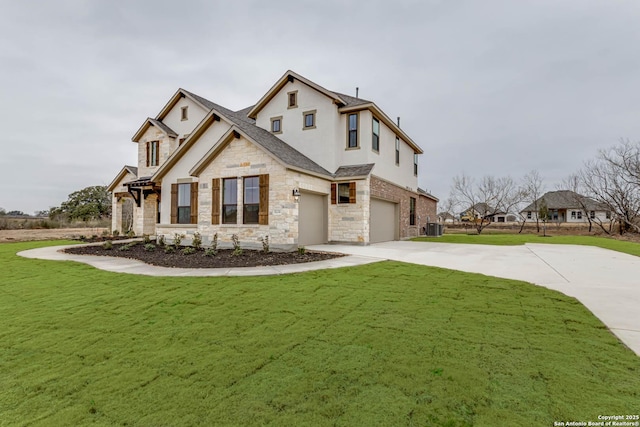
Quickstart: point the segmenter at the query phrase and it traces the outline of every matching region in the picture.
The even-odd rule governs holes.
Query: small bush
[[[181,244],[183,237],[184,239],[184,234],[176,233],[174,233],[173,242],[174,246],[177,247]]]
[[[187,247],[183,249],[182,252],[185,255],[190,255],[196,253],[196,249],[192,247]]]
[[[84,235],[80,235],[78,238],[79,240],[84,241],[86,240],[86,236]]]
[[[241,256],[243,252],[243,250],[239,247],[235,249],[234,250],[232,254],[234,256]]]
[[[170,254],[175,252],[175,248],[172,246],[166,246],[164,250],[165,254]]]
[[[133,230],[129,230],[126,234],[126,237],[130,238],[134,238],[136,235],[134,231]]]
[[[113,230],[112,234],[114,238],[115,237],[118,237],[120,234],[121,233],[117,230]]]
[[[202,246],[202,237],[200,233],[199,232],[195,232],[192,239],[192,246],[197,250],[199,250]]]
[[[120,252],[121,251],[128,251],[130,250],[132,246],[130,244],[126,244],[119,247]]]
[[[146,245],[151,243],[151,239],[149,234],[144,234],[143,237],[143,243]]]
[[[269,241],[269,236],[267,235],[262,238],[261,239],[262,244],[263,248],[263,253],[265,253],[265,254],[270,252]]]
[[[238,236],[237,234],[233,234],[231,240],[232,238],[232,242],[234,250],[236,250],[240,249],[240,245]]]
[[[213,249],[214,255],[217,253],[218,240],[218,233],[214,233],[212,240],[211,247],[212,251]]]
[[[204,252],[204,256],[211,257],[216,255],[217,253],[217,251],[212,248],[207,248]]]
[[[305,255],[306,251],[306,248],[304,246],[300,246],[299,248],[298,246],[298,254],[301,255]]]
[[[112,241],[108,240],[102,244],[102,248],[105,250],[111,250],[113,248],[113,244]]]
[[[165,236],[163,235],[158,235],[156,239],[157,245],[163,247],[165,246]]]
[[[103,230],[102,235],[102,237],[106,237],[110,235],[110,231],[108,229],[104,229],[106,230]]]
[[[93,240],[97,240],[98,237],[99,236],[95,234],[91,236],[92,241]]]
[[[154,251],[156,247],[155,246],[155,245],[151,243],[148,243],[144,245],[144,250],[148,252]]]

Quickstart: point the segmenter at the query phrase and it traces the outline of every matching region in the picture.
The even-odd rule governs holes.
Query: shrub
[[[84,235],[80,235],[78,238],[79,240],[84,241],[86,240],[86,236]]]
[[[144,245],[144,250],[150,252],[155,250],[155,245],[151,243],[148,243]]]
[[[182,252],[185,255],[190,255],[195,253],[196,251],[196,249],[192,247],[187,247],[183,249]]]
[[[212,248],[207,248],[204,252],[204,256],[211,257],[211,256],[215,256],[217,253],[217,251]]]
[[[121,251],[129,251],[131,249],[132,245],[130,244],[126,244],[119,247],[120,252]]]
[[[126,234],[127,237],[130,238],[134,238],[136,235],[134,231],[133,230],[129,230]]]
[[[102,244],[102,248],[105,250],[111,250],[113,248],[113,244],[112,241],[108,240]]]
[[[163,235],[158,235],[156,239],[157,245],[160,246],[164,247],[165,245],[165,236]]]
[[[298,246],[298,254],[301,255],[305,255],[306,251],[306,248],[304,246],[300,246],[299,248]]]
[[[143,243],[146,245],[151,243],[151,239],[149,234],[144,234],[143,237]]]
[[[240,246],[239,240],[237,234],[233,234],[232,237],[232,241],[234,250],[233,252],[233,256],[240,256],[242,253],[243,252],[241,247]]]
[[[192,239],[192,246],[197,250],[201,249],[202,245],[202,238],[200,233],[199,232],[195,232]]]
[[[97,240],[98,237],[99,236],[95,234],[91,236],[92,241],[93,240]]]
[[[217,253],[218,239],[218,233],[214,233],[212,240],[211,247],[212,251],[213,249],[214,254]]]
[[[166,246],[164,250],[165,254],[170,254],[175,252],[175,248],[172,246]]]
[[[263,237],[262,236],[261,240],[263,248],[263,253],[268,253],[270,252],[269,241],[269,236],[267,235]]]
[[[174,233],[173,242],[174,246],[176,247],[180,245],[184,236],[184,234],[176,233]]]
[[[102,236],[105,237],[109,236],[110,232],[108,229],[105,229],[104,231],[103,229]]]
[[[120,234],[121,233],[117,230],[113,230],[112,234],[114,238],[115,237],[118,237]]]

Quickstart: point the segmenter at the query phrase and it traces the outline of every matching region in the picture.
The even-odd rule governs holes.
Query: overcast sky
[[[234,110],[254,104],[288,68],[331,90],[353,94],[358,85],[361,97],[374,101],[392,118],[400,116],[403,129],[426,151],[420,160],[419,185],[442,199],[447,198],[453,176],[464,173],[479,178],[487,174],[519,178],[532,169],[539,169],[549,190],[555,189],[557,182],[621,138],[640,140],[640,3],[636,0],[564,0],[276,1],[130,1],[100,0],[0,1],[0,207],[29,213],[61,204],[70,193],[87,186],[109,184],[124,164],[136,164],[136,146],[130,139],[147,116],[155,116],[179,86]]]

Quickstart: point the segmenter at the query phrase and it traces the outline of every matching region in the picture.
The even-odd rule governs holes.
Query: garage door
[[[298,242],[300,246],[327,243],[327,215],[326,196],[311,193],[301,192],[299,203],[299,237]]]
[[[396,204],[391,202],[372,198],[370,203],[370,243],[388,241],[396,240],[397,217],[396,212]]]

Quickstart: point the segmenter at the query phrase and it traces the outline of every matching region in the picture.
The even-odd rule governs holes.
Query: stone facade
[[[370,216],[369,201],[370,192],[369,190],[370,180],[368,178],[364,180],[356,180],[356,203],[342,204],[338,203],[334,204],[329,204],[329,241],[333,243],[348,243],[369,244],[369,214]]]

